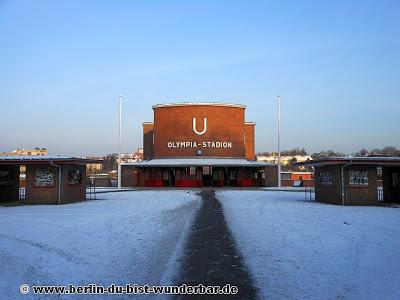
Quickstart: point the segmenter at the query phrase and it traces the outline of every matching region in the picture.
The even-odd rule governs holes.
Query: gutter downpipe
[[[345,180],[344,172],[344,168],[348,166],[352,165],[352,159],[349,161],[351,162],[341,166],[341,194],[342,206],[346,205],[347,203],[347,191],[345,191],[345,183],[344,178]]]
[[[58,203],[60,206],[61,202],[61,181],[62,177],[61,170],[61,166],[59,165],[54,164],[52,160],[50,160],[50,164],[53,166],[58,168]]]

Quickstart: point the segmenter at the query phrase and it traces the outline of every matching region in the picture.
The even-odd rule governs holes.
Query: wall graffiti
[[[46,170],[38,170],[34,172],[34,186],[37,187],[52,187],[54,184],[54,174],[52,171]]]
[[[349,171],[349,185],[356,186],[367,186],[368,184],[368,171]]]
[[[83,174],[82,170],[78,169],[74,169],[76,170],[69,170],[68,173],[68,183],[69,185],[82,184],[82,180]]]
[[[317,178],[317,183],[322,186],[330,186],[334,185],[334,177],[332,172],[320,172],[318,177]]]

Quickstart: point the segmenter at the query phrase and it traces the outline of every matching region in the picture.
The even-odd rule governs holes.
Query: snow
[[[183,252],[183,246],[195,212],[198,208],[200,197],[193,193],[182,191],[141,191],[118,193],[107,193],[99,195],[97,200],[59,206],[55,205],[47,205],[8,207],[0,207],[0,299],[14,299],[19,296],[19,287],[22,283],[42,285],[65,285],[70,284],[81,285],[93,283],[107,285],[112,283],[121,284],[149,284],[172,283],[178,267],[177,261]],[[22,298],[29,299],[30,294]]]
[[[87,194],[92,192],[94,188],[96,194],[101,193],[118,192],[134,191],[135,189],[136,188],[128,187],[120,187],[122,188],[114,187],[99,187],[97,186],[93,188],[88,187],[86,188],[86,192]]]
[[[271,299],[288,298],[334,299],[338,298],[361,299],[400,299],[400,251],[400,209],[385,207],[344,207],[304,201],[304,193],[260,191],[218,191],[217,196],[223,206],[225,217],[257,287],[260,289],[262,297]]]

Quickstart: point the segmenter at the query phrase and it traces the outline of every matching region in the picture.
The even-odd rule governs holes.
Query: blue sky
[[[40,1],[0,1],[0,151],[9,151],[19,147],[47,147],[52,154],[87,155],[117,152],[118,94],[124,95],[123,152],[131,152],[142,145],[141,123],[153,119],[151,106],[158,103],[182,101],[215,101],[246,104],[246,121],[256,121],[256,151],[272,151],[276,149],[276,93],[282,96],[282,148],[304,147],[310,153],[326,149],[350,152],[366,147],[400,146],[399,122],[400,118],[400,0],[372,1]]]

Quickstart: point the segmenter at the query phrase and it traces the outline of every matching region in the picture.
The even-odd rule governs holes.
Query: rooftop
[[[245,105],[237,104],[224,103],[216,102],[177,102],[177,103],[157,104],[152,107],[153,109],[157,108],[166,107],[185,106],[220,106],[227,107],[246,108],[246,106]]]
[[[337,164],[341,165],[346,164],[358,164],[381,165],[400,165],[400,157],[357,157],[349,156],[347,157],[336,157],[324,158],[306,161],[297,163],[297,165],[316,166],[329,165],[333,165]]]
[[[89,159],[73,157],[61,156],[57,155],[53,156],[43,155],[45,156],[0,156],[0,164],[4,165],[9,164],[20,164],[43,163],[48,163],[52,162],[57,163],[66,163],[81,164],[98,163],[102,161],[97,159]]]

